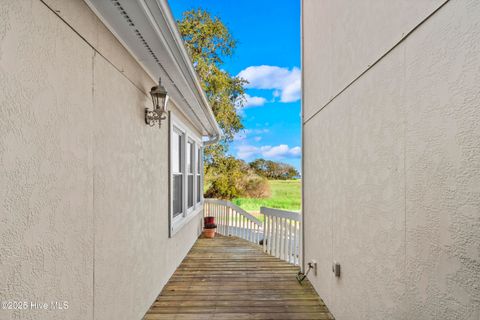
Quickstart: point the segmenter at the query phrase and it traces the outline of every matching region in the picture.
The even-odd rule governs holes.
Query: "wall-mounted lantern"
[[[165,88],[161,84],[161,79],[159,79],[159,84],[151,88],[150,94],[152,99],[153,107],[153,111],[148,108],[145,109],[145,123],[152,127],[158,123],[159,127],[161,127],[161,121],[166,119],[168,98],[167,92]]]

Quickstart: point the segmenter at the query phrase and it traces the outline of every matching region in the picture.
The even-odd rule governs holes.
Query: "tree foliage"
[[[218,157],[224,157],[228,149],[228,144],[233,141],[234,135],[243,128],[241,118],[237,112],[237,108],[241,107],[244,100],[244,90],[245,80],[231,75],[221,68],[225,59],[233,55],[237,43],[224,23],[217,17],[212,17],[209,12],[201,9],[193,9],[183,13],[182,19],[176,23],[183,38],[186,47],[210,104],[217,121],[223,132],[223,138],[219,144],[207,147],[205,151],[206,165],[210,165]]]
[[[214,162],[206,169],[205,180],[207,185],[205,197],[228,199],[243,197],[248,197],[259,198],[270,196],[270,191],[267,179],[258,175],[251,169],[249,165],[242,160],[236,159],[230,156],[215,158]]]
[[[299,176],[299,172],[291,165],[285,163],[270,161],[272,160],[257,159],[249,163],[250,168],[254,170],[256,174],[257,174],[266,178],[269,179],[283,180],[292,179]]]
[[[244,105],[244,87],[246,81],[238,77],[233,76],[221,68],[225,59],[230,58],[233,54],[237,43],[226,26],[220,19],[201,9],[193,9],[183,13],[182,19],[177,22],[178,28],[183,38],[185,45],[202,85],[217,121],[223,132],[223,136],[220,143],[205,148],[205,196],[227,199],[245,195],[247,186],[249,167],[246,163],[231,156],[227,156],[228,146],[237,132],[244,128],[237,110]]]

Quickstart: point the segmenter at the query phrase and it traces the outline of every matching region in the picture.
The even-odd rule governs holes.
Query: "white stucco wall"
[[[50,8],[38,0],[0,1],[0,261],[0,301],[68,301],[70,307],[64,311],[0,311],[0,319],[141,319],[148,308],[200,233],[200,214],[172,237],[168,238],[168,126],[166,121],[160,130],[144,125],[144,108],[152,105],[147,93],[154,83],[81,0],[46,1]]]
[[[417,8],[398,8],[394,11],[376,10],[376,28],[371,30],[357,21],[370,19],[359,2],[325,1],[303,0],[304,138],[304,200],[306,261],[317,260],[319,274],[308,277],[337,319],[480,319],[480,21],[480,5],[477,1],[457,0],[448,2],[384,57],[323,108],[325,99],[337,94],[342,82],[350,83],[366,69],[365,62],[372,63],[397,43],[399,39],[395,36],[413,28],[438,7],[438,2],[418,2]],[[331,270],[332,261],[341,263],[342,273],[340,278],[335,278]],[[362,45],[372,54],[355,54]],[[375,7],[384,1],[369,1]],[[323,43],[317,40],[328,36],[329,40]],[[420,10],[418,15],[411,15],[412,10]],[[331,56],[330,60],[321,59],[323,55]]]

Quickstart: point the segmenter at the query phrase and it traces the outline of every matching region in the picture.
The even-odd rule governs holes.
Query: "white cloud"
[[[262,65],[260,66],[250,66],[240,72],[237,76],[244,78],[249,82],[246,87],[249,88],[275,90],[273,94],[274,98],[279,96],[281,102],[291,102],[298,101],[301,97],[301,72],[299,68],[295,67],[291,69],[274,66]]]
[[[269,132],[269,129],[265,128],[262,129],[245,129],[235,134],[234,139],[236,141],[243,141],[247,139],[250,135],[256,135],[253,139],[258,142],[259,141],[261,140],[260,134],[261,135]]]
[[[247,134],[244,132],[240,132],[236,133],[234,137],[234,141],[243,141],[247,138]]]
[[[289,146],[284,144],[274,146],[262,146],[258,147],[250,145],[241,145],[237,147],[237,157],[244,160],[248,160],[255,157],[260,157],[270,159],[298,158],[301,156],[301,148],[297,146],[295,147],[289,148]]]
[[[263,106],[267,101],[268,100],[263,97],[255,96],[251,96],[247,94],[245,94],[245,102],[244,107],[248,107]]]

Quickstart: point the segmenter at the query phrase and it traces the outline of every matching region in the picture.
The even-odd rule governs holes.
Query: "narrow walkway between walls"
[[[144,320],[170,320],[174,319],[193,320],[216,319],[228,320],[281,319],[334,319],[307,279],[300,284],[296,279],[298,267],[262,252],[261,247],[245,240],[235,237],[217,236],[213,239],[199,238],[186,257],[173,275],[144,318]]]

